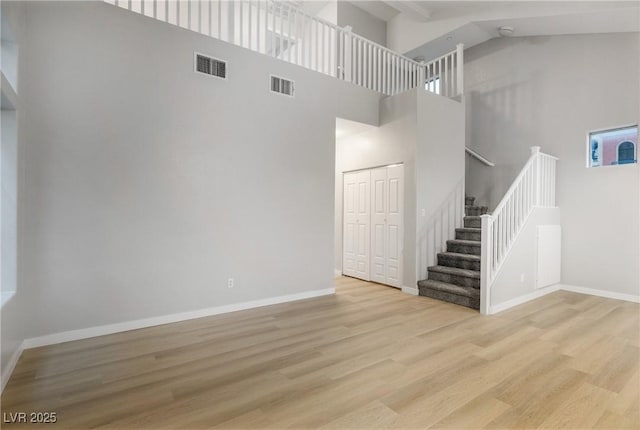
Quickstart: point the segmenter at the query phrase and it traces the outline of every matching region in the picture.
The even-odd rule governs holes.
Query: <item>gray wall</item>
[[[424,91],[418,91],[418,130],[416,152],[416,192],[417,269],[417,280],[426,279],[429,253],[434,235],[441,225],[439,217],[444,206],[450,207],[455,201],[456,195],[462,196],[462,188],[465,172],[464,155],[465,137],[465,104]],[[451,211],[451,224],[455,221],[455,211]],[[461,221],[463,215],[461,203],[458,218]]]
[[[24,244],[19,255],[23,269],[19,289],[36,310],[37,318],[22,319],[27,337],[333,287],[334,132],[336,115],[377,125],[379,95],[347,83],[97,2],[42,3],[27,4],[27,38],[24,52],[23,99],[29,113],[23,131],[25,180],[21,234]],[[194,49],[228,61],[229,79],[222,80],[192,72]],[[296,81],[295,99],[271,93],[267,90],[270,72]],[[235,278],[235,289],[226,288],[229,277]],[[6,320],[3,312],[3,327],[17,322]]]
[[[386,47],[387,35],[386,22],[378,18],[346,1],[337,1],[337,23],[339,27],[350,26],[353,28],[353,32]]]
[[[25,325],[33,318],[34,312],[27,295],[22,289],[17,288],[18,280],[18,263],[17,259],[18,235],[18,212],[22,213],[18,200],[19,190],[24,183],[18,164],[22,159],[22,147],[18,145],[18,126],[23,122],[24,110],[20,108],[21,94],[25,87],[24,82],[18,82],[18,111],[2,111],[1,139],[2,149],[2,197],[2,291],[16,291],[15,295],[0,310],[0,362],[2,366],[2,378],[5,383],[7,365],[26,336]],[[21,51],[25,35],[25,17],[23,4],[16,2],[1,2],[2,13],[3,37],[9,34]],[[9,58],[16,70],[23,70],[22,58],[18,57],[19,64],[15,64],[15,58]],[[3,49],[3,66],[7,66],[7,52]]]
[[[640,286],[639,215],[639,165],[631,165],[590,169],[585,168],[587,131],[639,122],[639,37],[638,33],[494,39],[465,51],[465,88],[467,100],[467,145],[497,164],[493,169],[467,158],[466,194],[477,196],[480,202],[494,208],[529,156],[531,146],[540,145],[543,152],[559,157],[557,177],[557,202],[562,210],[563,229],[562,252],[562,283],[638,296]]]
[[[343,172],[400,163],[404,163],[404,223],[403,286],[415,288],[415,197],[416,193],[415,176],[415,156],[417,117],[416,91],[410,91],[384,99],[380,104],[380,127],[353,136],[346,136],[336,141],[335,190],[334,258],[335,270],[340,273],[342,269],[342,253],[343,237],[342,233],[343,183]]]

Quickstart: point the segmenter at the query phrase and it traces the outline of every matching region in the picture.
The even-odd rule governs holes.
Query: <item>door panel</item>
[[[343,274],[350,276],[356,276],[357,270],[356,265],[357,243],[357,225],[356,221],[357,217],[356,209],[358,204],[357,199],[357,175],[353,174],[345,174],[343,178],[344,201],[343,226]]]
[[[358,241],[358,251],[356,256],[357,268],[355,277],[365,280],[370,280],[370,216],[370,188],[371,176],[370,171],[359,171],[357,175],[358,201],[358,211],[356,221],[358,228],[357,243]]]
[[[362,172],[345,173],[343,177],[344,205],[343,222],[343,274],[366,280],[369,280],[370,268],[370,184],[370,174],[367,170]]]
[[[343,271],[345,275],[398,287],[402,286],[403,243],[404,173],[403,164],[344,174],[343,253]]]
[[[387,199],[387,173],[386,168],[371,169],[372,194],[372,200],[371,204],[372,208],[371,221],[372,235],[371,239],[372,257],[372,267],[371,280],[380,283],[386,283],[386,238],[387,234],[386,227]]]
[[[398,287],[402,287],[403,243],[403,234],[404,182],[404,172],[403,165],[387,166],[387,184],[389,191],[387,221],[387,252],[386,265],[387,277],[386,284]]]

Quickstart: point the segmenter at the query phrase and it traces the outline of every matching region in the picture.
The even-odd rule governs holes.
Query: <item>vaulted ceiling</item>
[[[398,0],[366,1],[352,0],[352,4],[387,22],[388,36],[388,47],[414,57],[432,58],[454,48],[457,43],[463,43],[468,47],[498,36],[498,27],[509,26],[514,28],[513,36],[525,36],[625,32],[640,31],[640,2],[636,1],[433,1]]]

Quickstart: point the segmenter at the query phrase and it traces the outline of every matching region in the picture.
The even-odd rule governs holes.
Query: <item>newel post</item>
[[[424,60],[419,62],[418,75],[418,88],[425,89],[426,83],[426,63]]]
[[[488,214],[481,215],[481,255],[480,278],[480,313],[483,315],[490,315],[491,313],[490,275],[491,263],[491,250],[493,246],[492,242],[493,238],[492,230],[493,226],[492,220],[492,216]]]
[[[464,93],[464,45],[461,43],[456,45],[456,57],[457,55],[456,64],[456,70],[457,74],[456,79],[456,87],[458,96],[462,96]]]
[[[352,30],[352,26],[345,26],[344,29],[345,44],[344,49],[344,80],[351,83],[352,77]]]

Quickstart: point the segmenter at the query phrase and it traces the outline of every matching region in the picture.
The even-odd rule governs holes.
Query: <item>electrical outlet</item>
[[[234,280],[233,278],[229,278],[228,281],[228,288],[233,288],[234,286]]]

